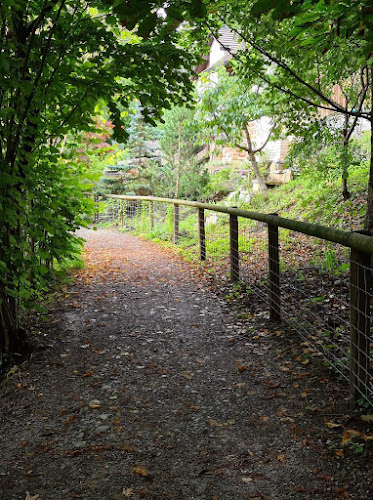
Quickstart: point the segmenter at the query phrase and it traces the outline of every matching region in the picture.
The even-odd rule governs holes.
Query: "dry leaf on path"
[[[341,441],[342,446],[349,442],[350,441],[355,437],[360,437],[364,435],[360,432],[352,429],[348,430],[346,430],[343,435],[342,442]]]
[[[88,406],[92,409],[97,409],[102,407],[102,405],[100,401],[98,400],[91,400],[88,404]]]
[[[133,468],[134,472],[135,472],[139,475],[145,477],[149,477],[149,473],[146,469],[145,467],[138,465],[140,466],[134,466]]]
[[[123,488],[122,493],[122,495],[126,498],[128,498],[132,496],[134,492],[135,491],[131,488]]]
[[[373,415],[362,415],[361,418],[364,422],[372,423],[373,421]]]
[[[235,420],[229,420],[225,422],[219,422],[213,419],[209,419],[208,421],[207,419],[207,424],[211,426],[218,427],[224,427],[235,424]]]
[[[340,424],[337,424],[332,421],[325,421],[325,425],[330,429],[337,428],[341,426]]]
[[[37,494],[32,496],[29,492],[26,492],[26,495],[25,500],[40,500],[40,496]]]
[[[253,481],[253,478],[249,477],[243,477],[241,478],[242,482],[243,482],[247,484]]]

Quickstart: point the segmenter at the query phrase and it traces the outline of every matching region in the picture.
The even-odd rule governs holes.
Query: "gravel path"
[[[87,266],[53,306],[48,323],[42,329],[49,347],[35,352],[30,361],[13,370],[2,386],[0,453],[1,457],[0,500],[130,499],[227,500],[355,499],[368,500],[373,498],[370,456],[365,448],[363,454],[340,448],[341,432],[349,425],[344,408],[336,409],[345,396],[332,379],[319,371],[316,359],[306,363],[291,346],[283,331],[238,319],[237,314],[198,274],[171,252],[128,235],[102,229],[96,232],[85,230]],[[332,428],[324,423],[336,422]]]

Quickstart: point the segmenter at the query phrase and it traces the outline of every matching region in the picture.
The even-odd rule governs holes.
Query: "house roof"
[[[219,34],[218,43],[221,44],[222,49],[223,47],[229,50],[231,52],[236,53],[239,47],[240,42],[239,39],[238,35],[229,28],[228,27],[224,27],[219,30]]]
[[[196,74],[199,74],[203,72],[208,72],[220,65],[226,65],[232,58],[232,54],[236,53],[242,45],[242,42],[237,34],[228,27],[222,27],[218,33],[218,38],[211,39],[210,46],[210,53],[203,56],[204,61],[198,66],[194,68]]]

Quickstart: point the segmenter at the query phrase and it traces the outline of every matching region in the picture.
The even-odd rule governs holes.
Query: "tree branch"
[[[307,82],[294,72],[288,65],[277,58],[261,47],[256,43],[248,39],[236,29],[228,26],[232,31],[238,35],[241,39],[275,64],[283,69],[293,77],[299,83],[307,88],[316,95],[323,101],[327,103],[331,107],[324,106],[316,103],[307,98],[302,97],[285,88],[271,82],[260,73],[256,72],[257,75],[266,82],[278,90],[315,107],[345,114],[367,118],[369,114],[363,113],[357,114],[356,112],[345,109],[333,100],[329,98],[322,92]],[[223,49],[227,51],[233,58],[244,64],[244,63],[237,54],[235,54],[219,40],[219,35],[214,32],[207,22],[205,22],[208,29]],[[224,22],[221,16],[218,15],[219,19]]]
[[[257,148],[254,150],[253,151],[254,154],[262,151],[265,147],[269,141],[274,129],[276,125],[276,123],[274,123],[268,134],[267,138],[260,148]]]

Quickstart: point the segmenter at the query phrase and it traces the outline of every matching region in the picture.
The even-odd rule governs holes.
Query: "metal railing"
[[[203,263],[208,272],[214,274],[221,280],[230,280],[243,286],[248,297],[255,295],[256,301],[250,301],[251,313],[258,318],[285,322],[298,332],[304,341],[301,362],[307,364],[310,355],[321,355],[348,383],[352,399],[373,403],[373,338],[371,328],[371,305],[373,297],[371,287],[373,237],[359,232],[350,232],[277,216],[242,210],[232,207],[214,205],[184,200],[139,196],[106,195],[106,207],[97,216],[98,221],[113,221],[121,227],[160,240],[167,240],[181,247],[185,255]]]

